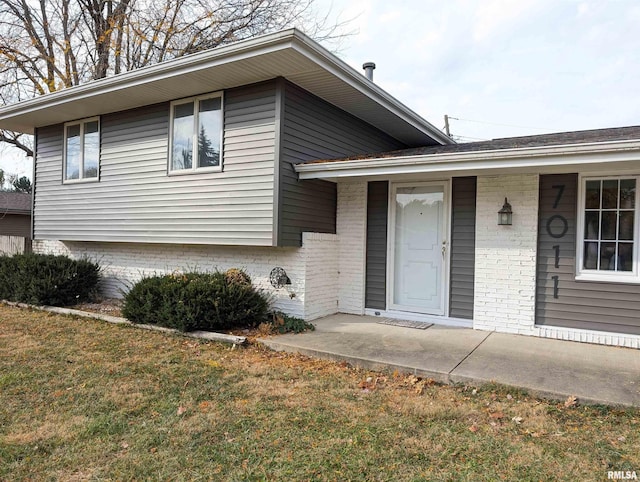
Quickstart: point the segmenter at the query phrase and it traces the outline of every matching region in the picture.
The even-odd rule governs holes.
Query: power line
[[[486,141],[490,139],[483,138],[479,138],[467,136],[460,135],[454,134],[449,137],[455,138],[453,139],[455,140],[459,139],[461,140],[468,139],[466,140],[482,141]]]
[[[508,127],[527,129],[533,129],[547,131],[551,132],[553,129],[537,127],[528,126],[524,126],[509,124],[497,123],[475,120],[467,119],[450,116],[445,116],[449,119],[460,121],[476,123],[490,125]]]

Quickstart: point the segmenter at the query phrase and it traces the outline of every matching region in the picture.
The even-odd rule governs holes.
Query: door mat
[[[418,321],[402,320],[387,318],[383,318],[377,321],[378,324],[382,324],[402,327],[420,329],[424,330],[432,326],[432,323],[422,322]]]

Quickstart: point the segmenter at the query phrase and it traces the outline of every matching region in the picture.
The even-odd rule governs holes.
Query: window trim
[[[220,172],[223,170],[223,151],[224,129],[224,98],[223,91],[209,93],[175,100],[170,102],[169,131],[168,153],[167,166],[167,174],[171,176],[176,175],[187,175],[197,173]],[[218,166],[214,166],[198,167],[198,152],[195,148],[192,163],[192,167],[187,169],[172,169],[173,138],[174,122],[174,106],[191,103],[194,103],[194,122],[193,147],[197,146],[198,127],[199,119],[198,103],[203,100],[214,98],[220,98],[221,125],[219,142],[220,150],[220,160]]]
[[[63,142],[62,173],[62,184],[68,184],[98,182],[100,181],[101,147],[102,136],[101,127],[101,121],[100,116],[94,116],[92,117],[84,118],[64,123],[63,128]],[[93,177],[84,177],[84,140],[85,126],[86,124],[97,120],[98,126],[99,145],[98,152],[98,161],[97,176]],[[67,127],[76,125],[80,126],[80,154],[79,177],[76,179],[67,179]]]
[[[640,261],[638,257],[640,253],[640,227],[638,223],[640,219],[640,175],[636,173],[608,175],[594,173],[586,175],[580,174],[578,180],[578,185],[576,217],[576,256],[575,277],[576,281],[586,281],[618,283],[640,284]],[[633,269],[628,272],[601,270],[584,269],[584,230],[586,187],[587,181],[619,180],[622,179],[636,179],[636,190],[634,210]]]

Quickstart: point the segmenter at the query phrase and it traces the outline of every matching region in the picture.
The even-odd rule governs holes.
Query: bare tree
[[[342,30],[347,22],[330,24],[327,16],[321,17],[316,13],[313,0],[0,0],[0,102],[7,104],[170,59],[296,25],[318,40],[336,40],[346,35]],[[13,145],[32,155],[31,138],[0,130],[0,141]]]

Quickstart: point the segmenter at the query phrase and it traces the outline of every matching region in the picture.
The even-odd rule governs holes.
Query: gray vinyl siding
[[[86,241],[140,242],[196,244],[253,245],[272,246],[273,240],[274,168],[275,162],[275,81],[224,91],[223,172],[167,175],[169,116],[169,103],[101,116],[100,182],[62,184],[63,125],[37,129],[36,184],[34,226],[35,238]]]
[[[29,238],[31,237],[31,219],[30,215],[4,214],[0,213],[0,236],[17,236]]]
[[[368,182],[367,215],[366,264],[365,293],[365,308],[386,310],[387,244],[389,181]]]
[[[536,324],[631,334],[640,334],[640,285],[630,284],[575,281],[576,261],[576,241],[577,199],[578,179],[577,174],[540,175],[540,190],[536,309]],[[557,299],[554,295],[554,276],[557,276]],[[563,225],[562,218],[566,220],[567,230],[562,237]],[[556,250],[553,246],[558,246],[558,267],[556,268]],[[562,185],[562,196],[557,200]],[[548,229],[547,224],[554,215],[550,224]]]
[[[357,118],[324,101],[291,83],[280,79],[280,85],[283,90],[282,136],[280,140],[279,187],[279,223],[278,244],[282,246],[300,246],[303,231],[335,233],[337,196],[335,183],[319,180],[299,180],[293,166],[296,163],[320,159],[340,158],[358,154],[387,151],[401,148],[406,146],[377,129]]]
[[[451,263],[450,274],[450,304],[449,315],[456,318],[473,319],[474,289],[475,243],[476,207],[476,177],[452,178],[452,220],[450,252]]]

